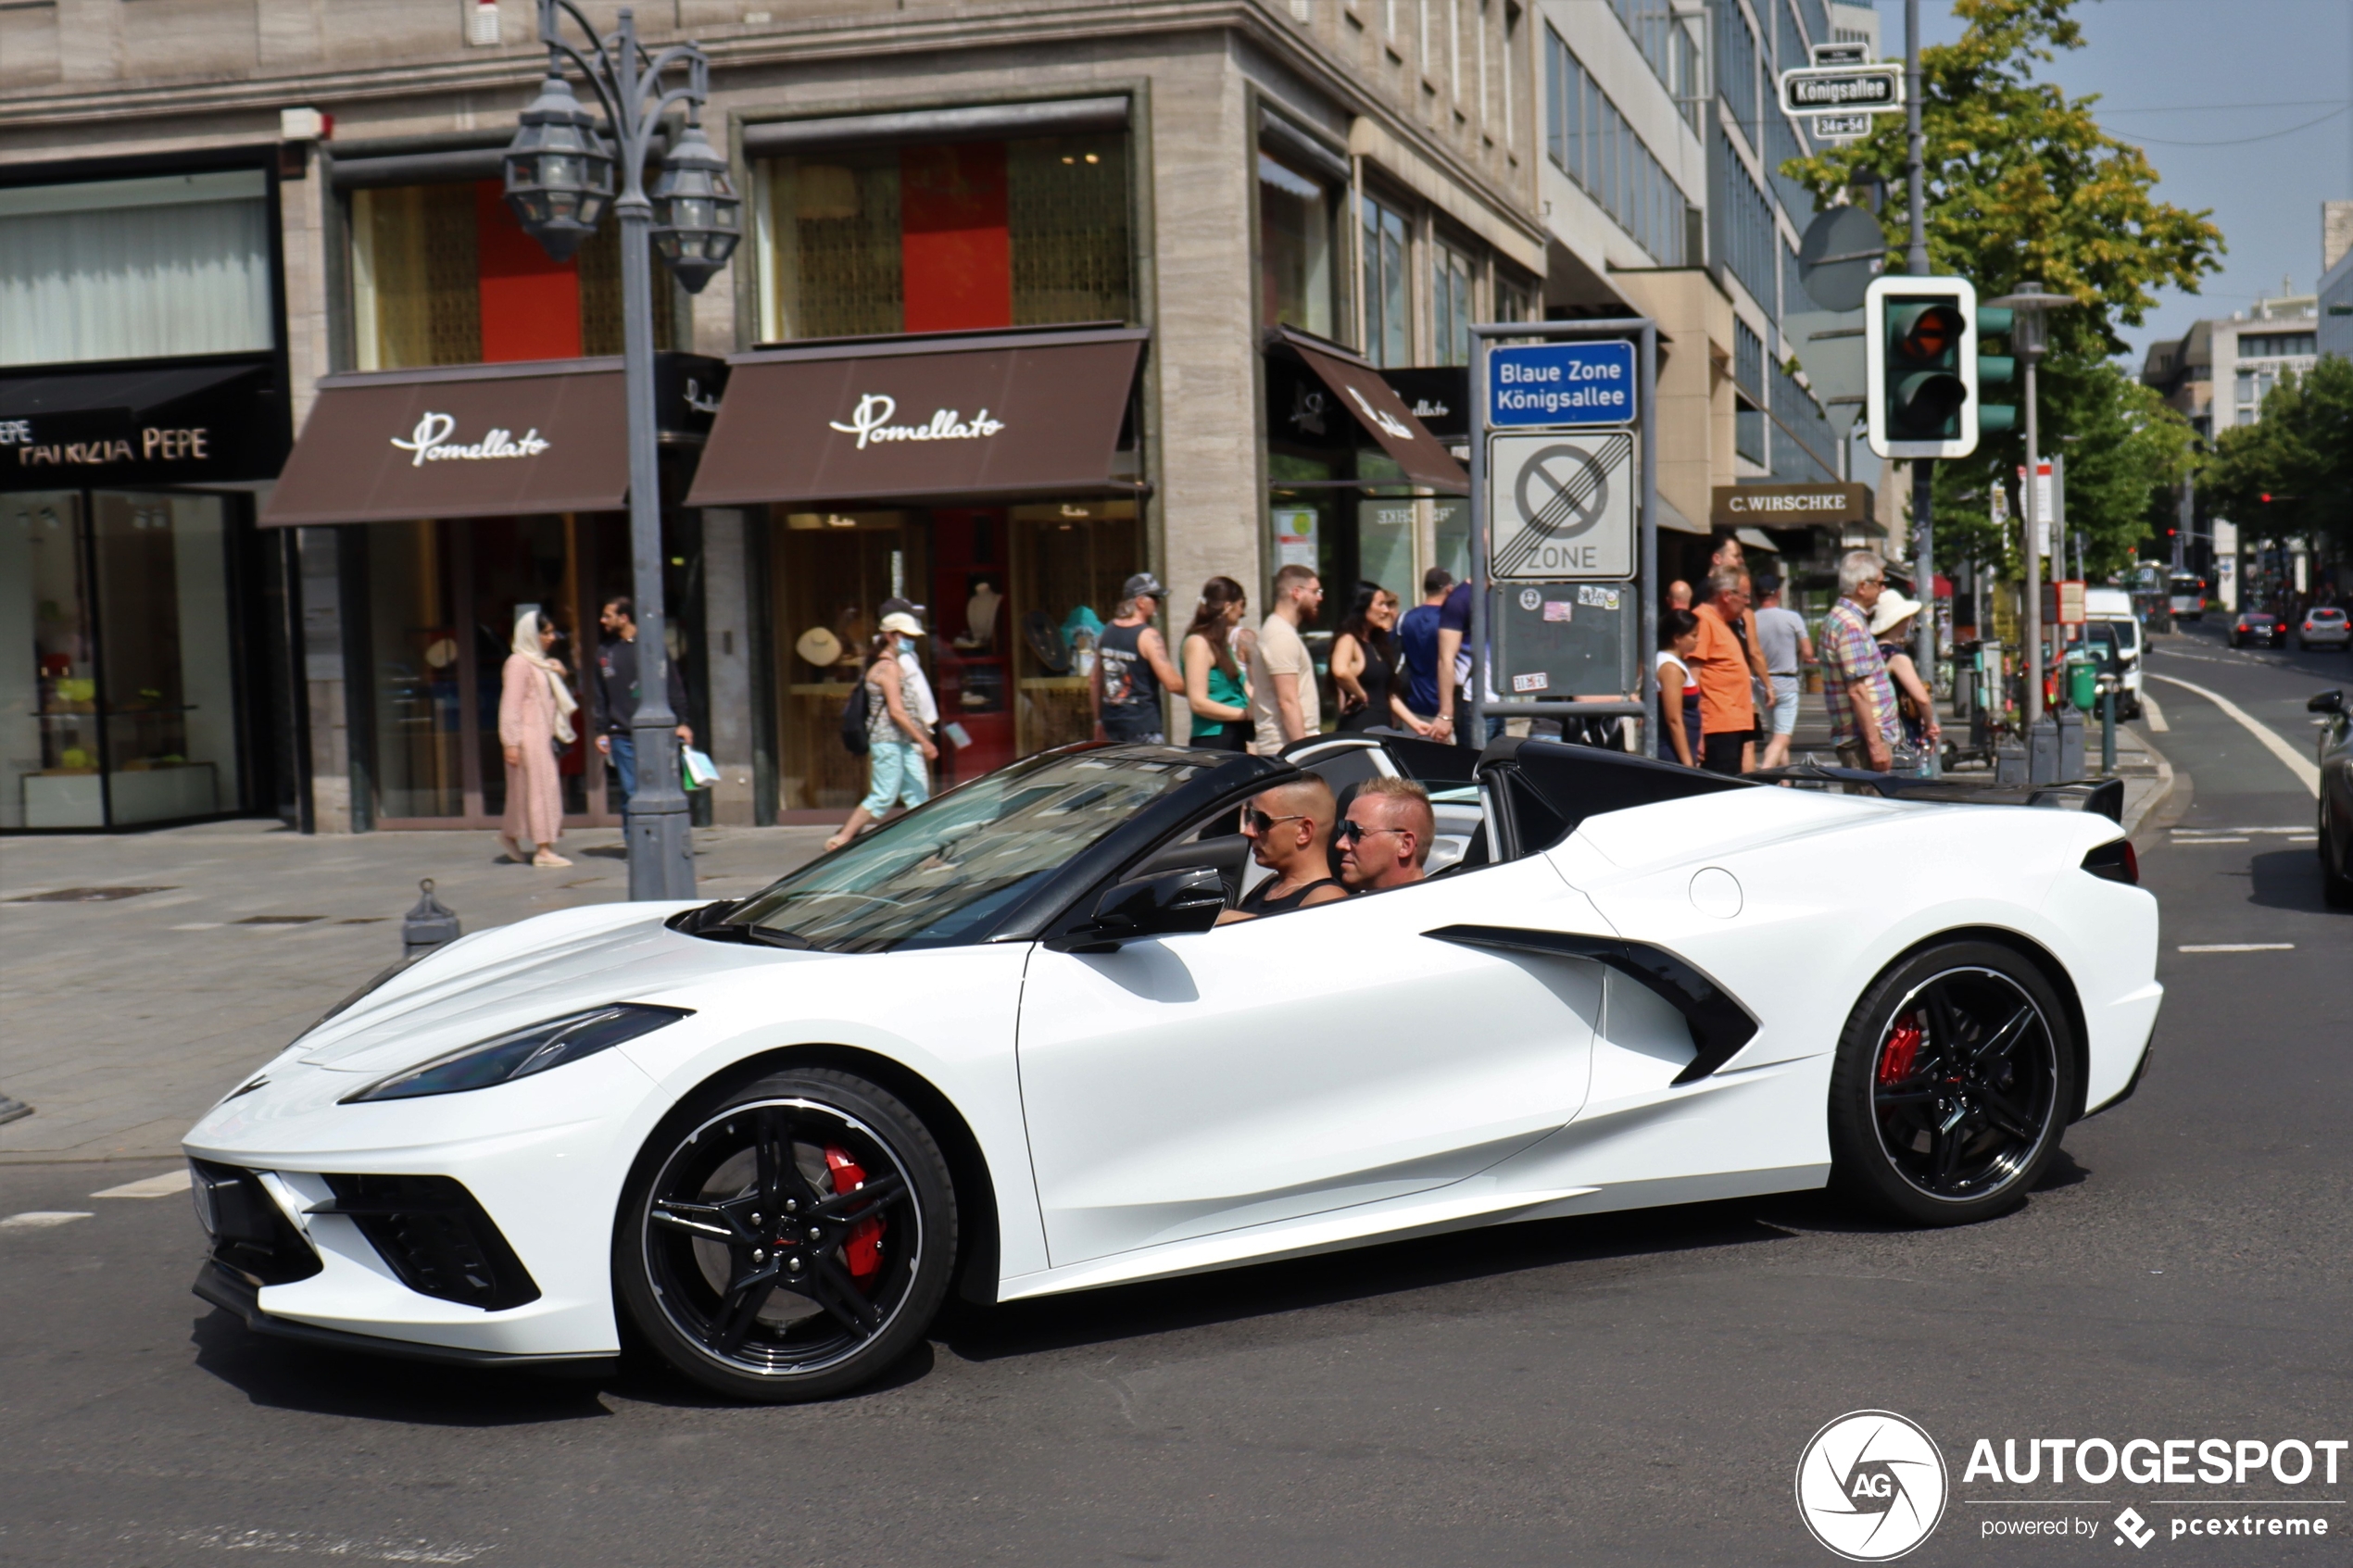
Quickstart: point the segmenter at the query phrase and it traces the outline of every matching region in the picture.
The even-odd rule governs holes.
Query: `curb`
[[[2188,809],[2188,792],[2194,787],[2189,773],[2176,770],[2170,761],[2144,734],[2136,736],[2158,767],[2156,785],[2136,806],[2128,806],[2122,825],[2126,834],[2139,848],[2144,847],[2141,836],[2144,826],[2150,827],[2152,834],[2169,826]],[[2166,809],[2175,805],[2175,796],[2183,796],[2177,809]]]

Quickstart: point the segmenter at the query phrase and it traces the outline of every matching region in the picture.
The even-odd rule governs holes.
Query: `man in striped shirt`
[[[1886,773],[1892,769],[1894,749],[1902,734],[1893,685],[1869,628],[1870,612],[1884,586],[1884,562],[1875,552],[1856,549],[1842,558],[1839,572],[1841,597],[1825,620],[1820,657],[1826,699],[1834,742],[1843,764]]]

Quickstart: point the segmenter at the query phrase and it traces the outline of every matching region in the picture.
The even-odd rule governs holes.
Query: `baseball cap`
[[[925,635],[924,628],[913,616],[904,611],[895,611],[882,618],[880,625],[882,631],[914,636]]]
[[[1130,599],[1147,596],[1161,599],[1167,598],[1167,592],[1156,577],[1149,571],[1140,571],[1130,576],[1123,585],[1122,597]]]

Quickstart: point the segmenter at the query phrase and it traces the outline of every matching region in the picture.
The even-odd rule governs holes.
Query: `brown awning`
[[[331,375],[321,380],[317,397],[259,524],[283,526],[621,509],[627,500],[628,469],[623,360],[613,357]],[[656,358],[657,420],[665,433],[697,437],[708,425],[711,396],[724,382],[724,366],[715,359],[667,352]]]
[[[1403,469],[1410,483],[1455,493],[1468,492],[1468,475],[1443,446],[1416,418],[1378,370],[1349,351],[1288,329],[1277,329],[1277,341],[1295,353],[1333,393],[1340,403]]]
[[[754,351],[730,359],[731,378],[686,505],[711,506],[763,503],[1044,497],[1138,488],[1113,474],[1114,456],[1147,332],[1139,328],[1096,328],[841,342]]]

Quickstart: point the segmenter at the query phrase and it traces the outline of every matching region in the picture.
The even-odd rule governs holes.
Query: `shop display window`
[[[767,341],[1126,320],[1133,314],[1126,137],[1115,133],[857,149],[769,160],[758,183],[762,338]]]
[[[229,569],[228,500],[220,496],[96,491],[32,493],[0,497],[0,625],[10,629],[0,659],[0,828],[99,828],[209,816],[237,810],[244,796]]]
[[[350,211],[357,368],[371,370],[619,355],[623,347],[618,224],[605,223],[569,261],[556,262],[514,221],[497,180],[360,190],[352,194]],[[655,347],[674,346],[678,294],[667,270],[656,268],[653,274]]]
[[[786,512],[778,508],[772,515],[772,598],[777,672],[780,809],[846,810],[866,793],[865,763],[842,745],[838,722],[864,667],[884,599],[896,596],[922,602],[918,590],[927,581],[929,532],[919,512]],[[932,635],[919,650],[929,676],[937,670]],[[937,617],[925,615],[926,630],[937,629]]]

